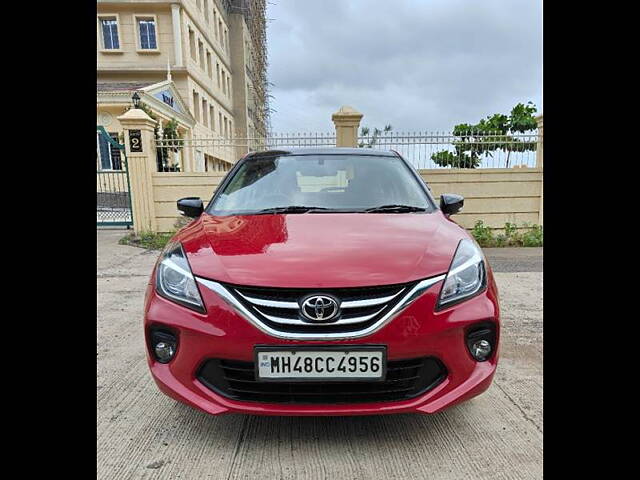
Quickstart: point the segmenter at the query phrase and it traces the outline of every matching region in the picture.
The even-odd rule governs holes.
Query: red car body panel
[[[438,275],[447,271],[459,240],[467,237],[466,232],[456,224],[447,220],[440,210],[427,214],[349,214],[335,213],[300,215],[275,215],[213,216],[205,214],[180,236],[194,275],[232,284],[298,288],[333,288],[397,284]]]
[[[443,281],[437,282],[383,327],[365,337],[329,341],[280,339],[266,334],[240,315],[213,291],[197,284],[207,312],[202,314],[172,302],[157,294],[154,287],[155,268],[147,289],[144,312],[148,362],[153,377],[160,389],[170,397],[211,414],[238,413],[277,415],[358,415],[407,412],[434,413],[479,394],[489,387],[497,366],[500,329],[498,295],[490,266],[487,271],[487,289],[474,297],[437,312],[435,308]],[[460,239],[470,238],[465,230],[436,210],[431,213],[258,215],[215,217],[205,213],[179,232],[174,239],[182,244],[194,275],[221,282],[250,286],[305,288],[339,288],[397,284],[446,274]],[[447,379],[426,393],[406,401],[310,405],[235,401],[212,391],[196,379],[197,369],[208,357],[253,362],[255,345],[386,345],[388,361],[433,356],[441,360],[447,368]],[[476,362],[466,348],[465,337],[468,328],[480,322],[489,322],[496,326],[496,347],[488,361]],[[149,326],[166,326],[178,336],[178,347],[174,358],[167,364],[159,363],[151,352]]]

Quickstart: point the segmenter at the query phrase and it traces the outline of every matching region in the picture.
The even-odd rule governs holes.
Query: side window
[[[141,18],[143,17],[137,19],[138,27],[139,38],[140,44],[139,42],[140,49],[145,50],[153,50],[157,49],[156,34],[156,27],[154,18]]]
[[[200,67],[202,70],[206,70],[206,61],[204,53],[204,45],[202,41],[198,39],[198,47],[199,61]]]
[[[102,33],[102,45],[103,49],[108,50],[116,50],[120,48],[118,32],[118,26],[116,17],[101,17],[100,22]]]
[[[432,190],[428,183],[420,173],[420,171],[411,163],[407,162],[408,167],[416,174],[419,180],[427,189],[431,197],[435,197]],[[403,186],[409,190],[407,186]],[[417,191],[416,194],[417,196]]]
[[[199,95],[197,92],[193,91],[193,115],[196,120],[196,121],[200,122],[200,115],[199,110],[200,104]]]
[[[195,61],[198,59],[196,59],[195,40],[195,36],[194,31],[190,28],[188,28],[189,45],[190,53],[191,58]]]
[[[202,122],[205,127],[208,127],[208,120],[209,116],[207,115],[208,111],[207,106],[207,102],[205,98],[203,98],[202,101],[202,109],[201,107],[202,115]]]

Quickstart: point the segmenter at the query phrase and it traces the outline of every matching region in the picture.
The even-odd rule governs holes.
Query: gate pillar
[[[155,211],[152,174],[157,171],[154,131],[156,123],[143,110],[132,108],[118,118],[125,131],[125,146],[127,157],[127,167],[129,174],[132,211],[134,232],[138,233],[144,231],[157,232],[157,225]]]
[[[363,114],[348,106],[342,106],[338,111],[332,115],[332,121],[334,122],[336,133],[336,147],[357,147],[358,130]]]

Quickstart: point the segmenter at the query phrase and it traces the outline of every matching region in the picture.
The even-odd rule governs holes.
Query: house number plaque
[[[130,150],[132,152],[142,152],[141,131],[139,130],[129,130],[129,134]]]

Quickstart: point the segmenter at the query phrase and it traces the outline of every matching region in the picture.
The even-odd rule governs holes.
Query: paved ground
[[[542,265],[543,261],[542,248],[485,248],[484,252],[494,272],[542,272]]]
[[[98,232],[98,479],[314,479],[319,478],[352,479],[386,478],[393,479],[542,479],[542,296],[541,249],[492,249],[485,252],[494,268],[500,290],[503,321],[501,360],[494,382],[489,390],[473,400],[436,415],[399,415],[368,417],[266,417],[235,415],[213,417],[175,402],[158,391],[147,370],[141,324],[143,293],[157,253],[116,244],[125,231],[106,231]]]

